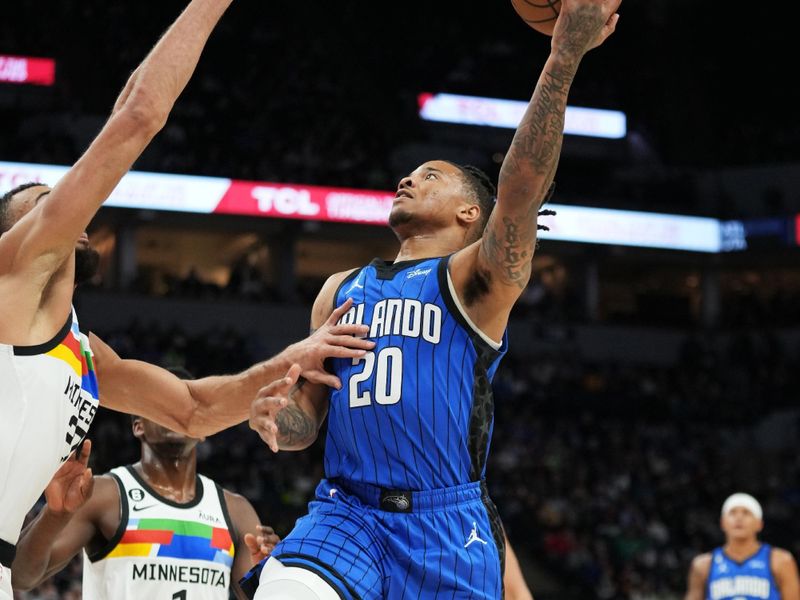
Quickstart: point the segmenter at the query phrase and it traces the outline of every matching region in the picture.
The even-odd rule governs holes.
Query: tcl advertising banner
[[[104,205],[112,207],[186,212],[208,214],[229,214],[271,218],[285,218],[386,226],[395,195],[393,192],[324,187],[298,184],[242,181],[223,178],[135,172],[130,172],[125,176]],[[646,247],[714,253],[729,249],[742,249],[738,246],[723,247],[722,225],[717,219],[566,205],[548,204],[558,215],[541,219],[550,228],[550,232],[539,232],[542,238],[562,241]],[[32,180],[53,186],[67,172],[67,167],[21,163],[0,162],[0,193]]]

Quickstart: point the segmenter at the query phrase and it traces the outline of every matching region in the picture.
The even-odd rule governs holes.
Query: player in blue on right
[[[497,191],[482,171],[441,160],[426,162],[400,181],[389,221],[401,244],[394,263],[377,259],[365,267],[332,276],[323,287],[312,309],[312,329],[320,326],[335,307],[350,306],[342,322],[368,325],[376,348],[357,361],[334,360],[331,367],[343,386],[336,390],[302,383],[290,390],[301,372],[294,366],[282,383],[271,386],[256,398],[251,411],[251,424],[274,451],[306,449],[316,438],[324,419],[328,418],[324,479],[319,485],[308,513],[275,549],[261,571],[256,598],[273,600],[378,599],[497,599],[503,596],[504,532],[484,479],[494,417],[491,380],[507,347],[505,334],[510,311],[529,281],[540,209],[551,188],[561,148],[568,91],[583,55],[614,32],[620,0],[563,0],[547,61],[501,168]]]
[[[800,600],[800,581],[795,560],[790,552],[759,541],[758,534],[763,528],[762,508],[757,500],[748,494],[737,493],[730,496],[722,506],[721,526],[726,538],[725,545],[698,556],[693,560],[689,575],[688,589],[685,600]]]

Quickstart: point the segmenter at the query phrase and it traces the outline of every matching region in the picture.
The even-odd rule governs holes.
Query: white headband
[[[757,519],[761,520],[763,516],[762,508],[759,502],[751,495],[743,493],[735,493],[726,499],[721,510],[723,516],[727,514],[731,509],[738,507],[744,508],[750,511]]]

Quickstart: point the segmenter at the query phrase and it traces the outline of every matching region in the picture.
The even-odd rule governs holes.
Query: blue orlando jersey
[[[722,548],[718,548],[713,551],[710,571],[708,578],[706,596],[708,600],[780,600],[781,597],[772,574],[770,562],[771,556],[771,546],[767,544],[762,544],[758,552],[751,557],[741,563],[733,560],[725,554]]]
[[[462,309],[450,282],[447,257],[388,263],[378,259],[351,274],[338,288],[334,301],[337,307],[351,297],[355,304],[341,322],[370,325],[368,337],[378,345],[362,359],[334,359],[333,370],[342,382],[342,390],[331,392],[325,459],[326,476],[373,484],[386,489],[423,490],[456,486],[484,478],[494,419],[494,409],[491,380],[507,345],[505,335],[500,348],[476,329]]]

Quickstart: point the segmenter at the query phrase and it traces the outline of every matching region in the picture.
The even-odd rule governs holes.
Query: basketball
[[[561,0],[511,0],[512,5],[521,18],[531,27],[536,30],[547,35],[552,35],[559,12]]]

